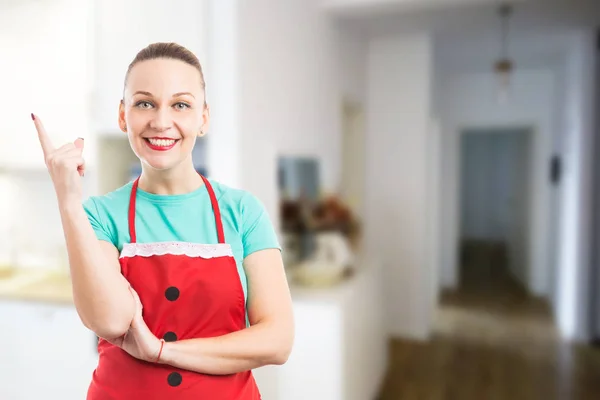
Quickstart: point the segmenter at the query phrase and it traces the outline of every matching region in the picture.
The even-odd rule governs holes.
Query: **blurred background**
[[[64,242],[54,192],[29,113],[39,115],[57,145],[84,136],[86,164],[85,197],[111,192],[139,174],[139,164],[116,120],[126,68],[140,49],[155,41],[175,41],[191,49],[203,63],[212,118],[210,133],[196,145],[194,159],[198,169],[208,177],[252,192],[264,202],[281,237],[296,319],[296,343],[287,365],[257,369],[255,375],[265,400],[528,399],[600,399],[600,267],[600,216],[596,212],[600,191],[598,94],[600,86],[600,3],[596,0],[347,0],[124,0],[0,0],[0,111],[2,118],[0,157],[0,400],[83,399],[97,361],[95,335],[83,327],[73,306]]]

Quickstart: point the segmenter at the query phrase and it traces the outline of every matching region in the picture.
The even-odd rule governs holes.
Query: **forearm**
[[[73,290],[74,302],[83,324],[102,338],[111,339],[121,336],[126,332],[132,320],[134,312],[134,301],[128,288],[129,284],[116,267],[110,264],[118,261],[108,259],[95,235],[81,202],[59,200],[60,213],[67,247]]]
[[[260,323],[246,329],[218,337],[210,338],[191,339],[165,343],[159,362],[179,368],[206,374],[219,375],[225,375],[249,370],[267,365],[280,365],[286,362],[292,347],[292,336],[284,333],[284,330],[273,324],[267,323]]]

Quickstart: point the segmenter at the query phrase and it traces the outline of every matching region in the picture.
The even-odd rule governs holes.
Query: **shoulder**
[[[260,199],[255,195],[248,191],[231,187],[217,181],[209,180],[214,191],[218,202],[219,202],[220,207],[224,207],[242,214],[250,215],[257,212],[261,213],[264,212],[264,205]]]
[[[209,180],[212,185],[222,213],[233,220],[241,239],[243,247],[243,258],[257,251],[265,249],[281,249],[275,230],[270,217],[261,200],[255,195],[248,191],[239,189],[235,189],[215,181]]]
[[[83,203],[83,207],[87,215],[89,221],[98,239],[107,241],[112,243],[119,248],[119,236],[118,221],[127,221],[128,204],[132,183],[131,182],[109,193],[99,196],[92,196],[86,199]]]
[[[91,196],[84,201],[84,208],[90,213],[97,213],[110,215],[116,212],[120,214],[123,209],[123,204],[128,204],[133,182],[130,182],[117,189],[103,195]],[[127,213],[127,208],[125,208],[123,212]]]
[[[117,189],[103,195],[91,196],[84,201],[83,206],[92,224],[98,226],[102,226],[106,231],[110,231],[114,230],[115,221],[126,220],[131,189],[133,183],[130,182]]]

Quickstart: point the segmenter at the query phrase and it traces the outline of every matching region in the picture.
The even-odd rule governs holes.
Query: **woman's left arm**
[[[207,374],[220,375],[231,374],[267,365],[280,365],[286,362],[291,351],[294,338],[294,322],[291,298],[280,251],[276,249],[268,249],[255,252],[245,257],[244,266],[248,281],[248,316],[251,327],[219,337],[191,339],[165,343],[159,362],[179,368]]]

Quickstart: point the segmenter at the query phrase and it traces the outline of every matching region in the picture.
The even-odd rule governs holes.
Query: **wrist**
[[[165,364],[164,357],[164,351],[167,344],[164,339],[159,339],[158,342],[157,347],[157,351],[155,352],[153,357],[151,361],[158,364]]]
[[[172,355],[173,349],[173,342],[165,342],[163,339],[162,350],[161,352],[160,350],[160,356],[156,358],[155,359],[156,363],[161,364],[171,364]]]
[[[59,209],[61,213],[69,213],[82,207],[82,203],[80,199],[79,199],[74,196],[60,196],[57,197]]]

